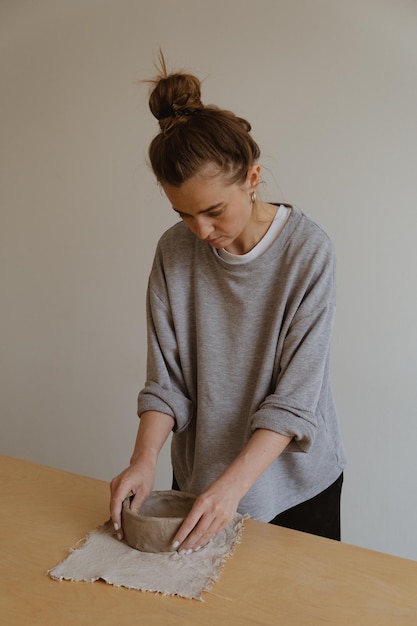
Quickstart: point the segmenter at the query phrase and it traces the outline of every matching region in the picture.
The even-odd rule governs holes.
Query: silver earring
[[[253,191],[250,195],[250,199],[253,205],[255,203],[257,199],[257,195],[255,191]]]

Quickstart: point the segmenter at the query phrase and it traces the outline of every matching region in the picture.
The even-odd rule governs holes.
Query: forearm
[[[130,466],[122,472],[111,481],[111,499],[110,504],[111,516],[119,538],[122,539],[121,518],[122,501],[131,493],[135,494],[131,504],[132,510],[139,511],[142,503],[149,494],[153,486],[158,455],[174,425],[174,419],[166,414],[152,411],[142,413],[134,450],[130,462]]]
[[[266,429],[258,429],[253,434],[251,438],[241,452],[217,480],[210,484],[207,488],[197,499],[190,513],[175,536],[173,546],[181,550],[190,551],[197,550],[211,539],[213,535],[220,531],[231,521],[241,499],[260,476],[282,452],[290,442],[291,438]]]
[[[220,481],[224,482],[239,493],[241,499],[261,475],[285,449],[291,440],[291,437],[285,436],[277,432],[265,429],[257,429],[240,453],[226,469],[219,479]]]
[[[175,423],[173,418],[166,414],[155,411],[146,411],[141,415],[139,427],[133,452],[130,461],[130,465],[134,465],[140,460],[146,459],[156,464],[159,453],[167,439],[173,428]]]

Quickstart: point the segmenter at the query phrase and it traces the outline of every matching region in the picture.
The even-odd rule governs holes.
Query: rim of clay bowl
[[[171,496],[175,496],[177,500],[190,500],[190,507],[188,512],[183,515],[148,515],[145,513],[141,513],[142,509],[137,513],[131,510],[130,505],[135,495],[128,496],[123,502],[123,514],[126,510],[127,514],[144,521],[157,521],[162,519],[171,520],[183,520],[191,509],[194,502],[197,497],[193,494],[176,490],[156,490],[151,492],[142,504],[142,508],[148,500],[155,499],[159,497],[163,498],[169,495]]]

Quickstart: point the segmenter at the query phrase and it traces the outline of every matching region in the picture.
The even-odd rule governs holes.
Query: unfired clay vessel
[[[169,552],[174,551],[172,544],[174,536],[192,507],[196,498],[193,495],[173,490],[167,491],[153,491],[143,503],[139,514],[133,512],[130,508],[131,498],[126,498],[123,503],[122,512],[122,526],[125,539],[129,546],[145,552]]]

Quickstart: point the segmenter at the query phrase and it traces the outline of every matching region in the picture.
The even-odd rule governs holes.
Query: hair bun
[[[218,168],[218,172],[226,176],[229,183],[243,184],[247,179],[248,168],[258,161],[260,153],[258,146],[250,134],[250,124],[230,111],[222,109],[214,105],[204,106],[201,101],[201,82],[195,76],[182,71],[168,74],[162,51],[160,50],[157,76],[150,82],[152,86],[149,101],[150,110],[159,121],[160,131],[153,139],[149,147],[149,158],[154,173],[158,181],[179,187],[209,164]]]
[[[191,116],[203,107],[201,100],[201,84],[198,78],[190,74],[176,73],[166,76],[162,76],[155,80],[155,86],[150,95],[149,104],[152,114],[160,121],[170,118],[178,118],[182,116]]]

